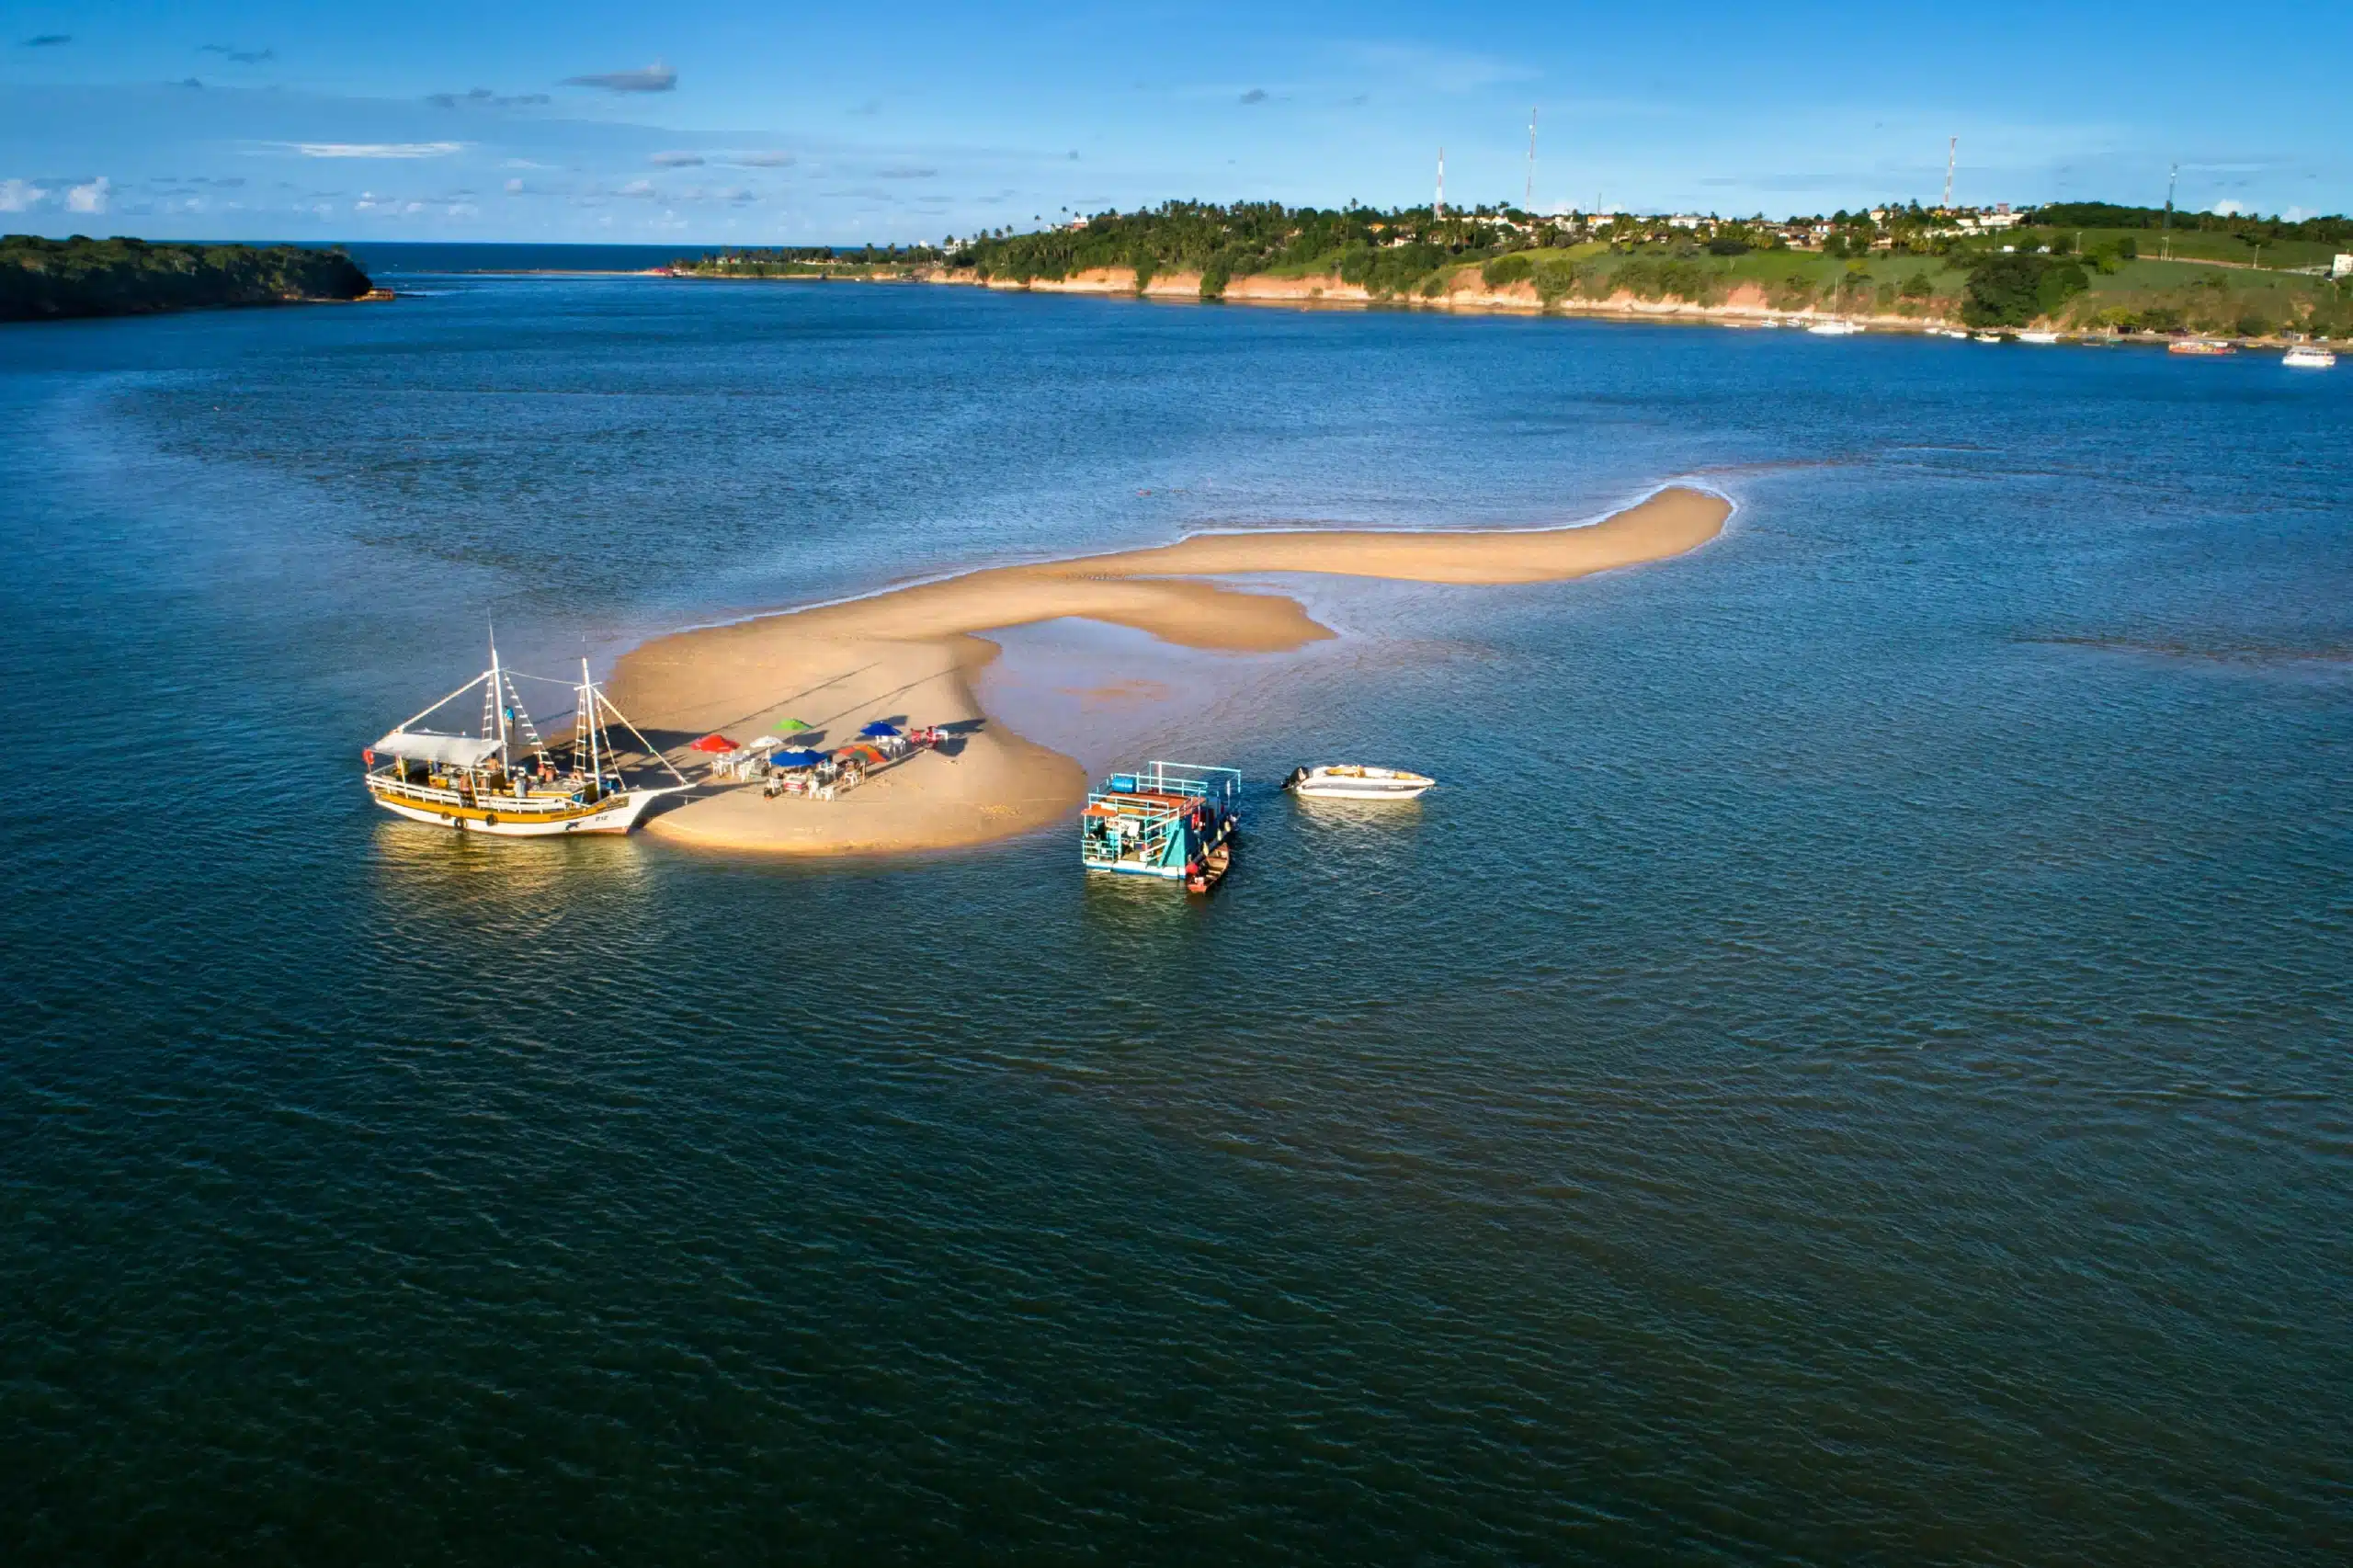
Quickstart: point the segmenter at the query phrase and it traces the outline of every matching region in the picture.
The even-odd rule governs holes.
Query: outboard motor
[[[1308,770],[1302,767],[1296,767],[1283,781],[1281,789],[1288,792],[1308,777]]]

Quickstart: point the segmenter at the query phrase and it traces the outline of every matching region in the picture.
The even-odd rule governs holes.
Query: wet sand
[[[975,845],[1055,823],[1081,803],[1089,782],[1075,761],[1015,735],[981,711],[972,682],[998,650],[978,632],[1067,618],[1108,621],[1184,646],[1233,653],[1283,652],[1334,636],[1292,598],[1202,579],[1267,573],[1322,574],[1460,585],[1522,584],[1565,579],[1680,555],[1718,536],[1732,507],[1722,496],[1677,486],[1592,525],[1520,531],[1422,532],[1297,530],[1196,536],[1168,546],[1045,563],[988,569],[848,602],[671,635],[645,644],[620,660],[610,689],[641,727],[667,747],[715,730],[745,742],[795,718],[815,727],[810,744],[840,746],[870,720],[957,729],[957,739],[938,753],[920,753],[831,801],[764,798],[756,786],[723,789],[652,820],[648,832],[713,849],[813,854],[901,852]],[[691,754],[671,751],[694,778]]]

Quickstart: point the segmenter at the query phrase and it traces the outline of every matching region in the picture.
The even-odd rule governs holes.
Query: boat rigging
[[[585,657],[576,684],[518,674],[504,668],[493,642],[490,666],[483,674],[399,725],[363,751],[365,786],[378,804],[405,819],[457,830],[505,836],[552,836],[581,833],[626,834],[655,801],[692,787],[676,767],[643,737],[592,680]],[[515,684],[517,678],[572,686],[576,701],[570,739],[552,745],[541,737]],[[611,735],[618,726],[676,782],[654,787],[632,783],[623,775]],[[443,733],[420,727],[426,720],[479,688],[483,694],[479,734]]]

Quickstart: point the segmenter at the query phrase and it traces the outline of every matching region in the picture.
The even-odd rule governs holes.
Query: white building
[[[2353,275],[2353,255],[2338,254],[2335,256],[2330,271],[2331,278],[2340,278]]]

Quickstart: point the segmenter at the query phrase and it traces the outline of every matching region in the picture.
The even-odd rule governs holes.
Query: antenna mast
[[[1434,211],[1434,222],[1442,222],[1444,217],[1444,152],[1442,145],[1438,148],[1437,168],[1437,184]]]
[[[1957,155],[1957,134],[1949,139],[1948,168],[1944,187],[1941,210],[1950,210],[1952,202],[1952,187],[1955,162]]]
[[[1538,117],[1538,107],[1531,107],[1531,112],[1526,184],[1524,193],[1523,210],[1533,213],[1533,170],[1535,165]]]
[[[2177,181],[2178,166],[2177,161],[2170,165],[2168,182],[2168,192],[2165,207],[2163,222],[2164,237],[2163,242],[2165,257],[2169,259],[2170,230],[2170,221],[2174,212],[2176,189]]]

